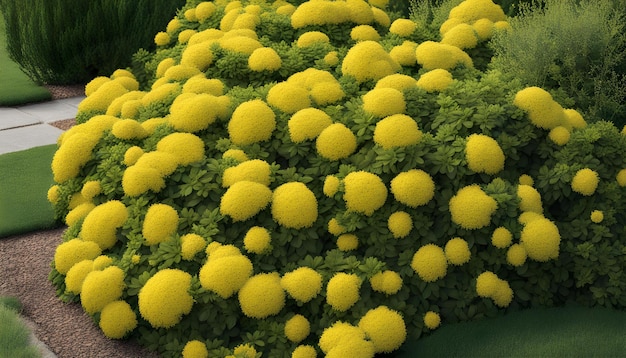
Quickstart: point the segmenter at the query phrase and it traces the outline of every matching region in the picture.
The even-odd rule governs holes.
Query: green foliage
[[[6,22],[8,50],[11,57],[31,79],[38,83],[59,84],[85,83],[94,77],[100,75],[108,75],[118,68],[123,68],[130,65],[130,56],[141,47],[154,49],[153,40],[154,33],[165,25],[175,11],[184,4],[184,0],[147,1],[141,0],[89,1],[41,0],[31,1],[28,6],[13,1],[3,0],[0,4],[0,8]]]
[[[36,358],[42,356],[36,346],[29,345],[29,337],[30,331],[23,322],[21,322],[18,314],[13,306],[16,303],[3,297],[4,302],[0,302],[0,319],[3,323],[0,326],[0,355],[4,357]],[[8,306],[5,303],[6,301],[10,301]]]
[[[224,90],[191,91],[184,86],[190,80],[157,71],[163,63],[180,64],[189,46],[174,40],[185,30],[205,31],[221,24],[229,2],[218,2],[214,13],[202,22],[188,19],[200,3],[192,0],[176,15],[182,27],[169,31],[170,41],[153,52],[139,51],[135,57],[135,76],[142,79],[142,97],[123,103],[138,108],[132,116],[101,115],[84,111],[83,123],[65,134],[52,166],[59,183],[53,188],[56,213],[70,223],[63,244],[111,239],[111,245],[101,245],[102,251],[124,274],[124,286],[118,298],[129,305],[138,322],[126,333],[166,357],[180,356],[188,341],[199,340],[215,357],[236,354],[245,344],[270,357],[288,357],[299,344],[318,346],[321,334],[339,320],[356,326],[365,315],[382,305],[401,313],[408,337],[417,338],[430,332],[423,319],[426,312],[436,312],[444,323],[478,319],[533,306],[556,306],[570,299],[588,305],[625,308],[626,292],[622,273],[625,267],[624,202],[626,139],[610,122],[599,121],[589,124],[571,121],[558,103],[532,102],[538,111],[554,108],[562,120],[546,130],[516,97],[527,85],[510,71],[486,70],[489,53],[479,47],[469,52],[481,66],[458,65],[436,72],[413,63],[388,72],[394,63],[384,55],[406,40],[379,23],[372,23],[382,37],[378,43],[357,43],[346,33],[356,24],[352,21],[291,28],[289,18],[267,3],[258,3],[261,15],[254,27],[260,45],[271,48],[281,57],[280,69],[256,71],[248,65],[249,52],[229,49],[231,32],[207,44],[213,62],[197,76],[219,80]],[[69,292],[68,277],[56,264],[76,257],[58,247],[50,277],[62,300],[86,302],[107,285],[92,285],[99,272],[88,273],[83,284],[91,294]],[[320,276],[320,288],[306,301],[284,285],[271,292],[261,292],[300,268],[308,268]],[[438,26],[446,20],[445,10],[433,6],[427,14],[413,13],[413,17],[426,19],[409,37],[417,42],[438,41]],[[331,120],[307,139],[297,140],[297,115],[305,108]],[[360,284],[347,310],[336,304],[331,281],[346,274]],[[296,313],[308,318],[311,332],[299,343],[289,341],[285,323]],[[397,82],[428,78],[433,72],[451,75],[441,88],[428,89],[422,80],[392,91]],[[597,187],[583,193],[573,182],[581,168],[597,173]],[[248,241],[251,229],[261,227],[271,235],[269,244],[256,251]],[[303,32],[328,30],[329,41],[306,46],[297,45]],[[373,279],[387,270],[396,274],[403,284],[382,290]],[[393,180],[420,172],[423,180],[403,194]],[[188,288],[158,280],[171,272],[190,278]],[[477,280],[492,271],[494,292],[484,294]],[[314,91],[319,83],[339,87],[343,96],[328,98],[330,91]],[[497,228],[507,229],[511,237],[504,245],[491,240]],[[406,132],[383,124],[397,118],[410,120]],[[529,257],[518,261],[507,258],[513,243]],[[464,251],[445,247],[455,237],[467,244],[468,262]],[[192,251],[186,243],[190,236],[200,235],[203,247]],[[240,268],[227,265],[234,260],[250,262],[252,277]],[[557,145],[552,128],[564,129],[569,139]],[[164,323],[149,313],[156,305],[165,316],[176,313]],[[123,203],[121,225],[111,224],[120,212],[107,209]],[[83,103],[107,100],[97,89]],[[325,143],[331,128],[343,128],[339,136]],[[96,181],[100,190],[88,196],[87,183]],[[362,46],[370,46],[366,56],[350,57]],[[399,213],[409,218],[410,224],[390,220]],[[241,13],[259,10],[243,0]],[[95,313],[94,318],[102,328],[105,314]],[[333,50],[339,62],[323,60]],[[304,280],[301,288],[314,287],[315,280]],[[358,78],[373,66],[372,78]],[[405,341],[399,331],[387,338]],[[538,235],[528,234],[529,228],[544,230]],[[160,294],[145,298],[156,286]],[[243,276],[243,287],[231,287]],[[283,197],[286,188],[300,188]],[[594,211],[601,211],[604,218],[592,217]],[[398,328],[381,323],[385,331]],[[253,286],[259,277],[265,285]]]
[[[520,14],[510,21],[513,31],[501,33],[492,40],[495,56],[493,66],[501,70],[513,73],[527,85],[533,85],[556,91],[561,91],[574,101],[574,106],[584,112],[588,120],[598,120],[602,119],[612,121],[618,126],[626,125],[626,91],[623,84],[626,79],[626,35],[624,6],[609,0],[601,1],[542,1],[520,7]]]

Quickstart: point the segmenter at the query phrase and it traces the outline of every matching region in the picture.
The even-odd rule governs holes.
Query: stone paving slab
[[[60,120],[75,118],[78,104],[83,99],[79,97],[81,99],[72,98],[40,103],[19,107],[18,110],[26,114],[37,118],[41,121],[47,123]]]
[[[23,112],[16,108],[8,107],[0,107],[0,131],[1,131],[13,128],[27,126],[35,124],[42,123],[37,117],[27,113]]]
[[[29,126],[0,131],[0,154],[2,154],[24,150],[34,147],[50,144],[56,144],[58,136],[63,132],[62,130],[47,124],[38,124]]]

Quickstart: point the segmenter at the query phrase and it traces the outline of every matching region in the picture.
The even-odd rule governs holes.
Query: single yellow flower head
[[[414,255],[411,263],[411,267],[423,281],[430,282],[436,281],[444,277],[447,271],[447,259],[443,249],[436,245],[432,244],[428,244],[421,247]]]
[[[324,128],[317,138],[316,141],[316,151],[323,157],[332,161],[338,160],[349,157],[356,150],[357,142],[356,136],[352,132],[351,130],[341,123],[335,123]]]
[[[395,114],[384,118],[378,122],[376,124],[373,138],[375,143],[385,149],[408,146],[418,144],[422,137],[422,133],[418,128],[417,123],[409,116],[402,114]]]
[[[60,194],[59,191],[60,187],[57,185],[53,185],[48,189],[47,194],[47,200],[52,204],[56,204],[60,198]]]
[[[83,282],[80,296],[82,306],[87,313],[94,314],[101,311],[109,303],[117,300],[121,297],[125,286],[124,281],[125,274],[123,270],[116,266],[110,266],[101,271],[92,271],[88,273]]]
[[[205,248],[207,244],[205,239],[199,235],[191,233],[181,236],[181,257],[185,260],[192,260],[197,253],[202,252]]]
[[[406,104],[403,93],[393,88],[375,88],[363,96],[363,109],[367,112],[379,117],[384,117],[396,114],[400,114],[406,112]]]
[[[65,218],[65,222],[68,227],[72,227],[75,224],[80,220],[84,218],[95,208],[95,204],[91,203],[92,202],[88,202],[79,205],[69,211]]]
[[[178,212],[172,207],[166,204],[154,204],[149,207],[144,220],[142,230],[142,235],[144,236],[146,245],[154,245],[166,241],[177,231],[179,220]]]
[[[162,138],[157,144],[157,151],[173,155],[179,165],[185,165],[197,162],[203,159],[205,154],[204,145],[204,141],[199,137],[193,134],[187,133],[173,133]]]
[[[599,176],[597,172],[592,170],[588,168],[585,168],[578,171],[575,175],[572,180],[571,185],[572,190],[585,196],[590,196],[594,194],[598,186],[599,182]]]
[[[308,320],[303,316],[299,314],[296,314],[285,323],[285,327],[284,329],[285,335],[291,342],[298,343],[305,339],[310,333],[310,324]]]
[[[75,264],[67,271],[65,279],[66,291],[72,293],[76,295],[80,294],[82,289],[82,285],[86,277],[93,269],[93,260],[89,260],[85,259]]]
[[[446,44],[430,41],[425,41],[418,45],[415,52],[417,63],[427,70],[440,69],[450,70],[460,65],[462,65],[468,68],[473,68],[473,63],[468,54],[458,47]]]
[[[331,51],[325,55],[323,59],[326,64],[330,66],[335,66],[339,63],[339,59],[337,51]]]
[[[248,157],[246,154],[243,150],[237,149],[229,149],[222,154],[222,158],[231,158],[236,160],[241,163],[246,161],[250,159]]]
[[[462,265],[468,262],[471,257],[471,253],[467,242],[461,238],[457,237],[452,239],[447,242],[444,249],[445,255],[449,263],[453,265]]]
[[[300,182],[289,182],[279,186],[274,190],[271,209],[273,218],[280,224],[285,227],[298,229],[311,227],[316,220],[318,215],[317,200],[313,192],[304,184]]]
[[[407,19],[400,18],[395,20],[391,25],[388,31],[401,37],[407,37],[411,35],[416,29],[418,25],[414,21]]]
[[[225,113],[230,102],[228,97],[222,96],[219,97],[204,93],[191,96],[183,100],[173,103],[170,109],[169,122],[177,131],[186,132],[197,132],[206,129],[219,118],[225,117]]]
[[[576,128],[583,128],[587,126],[587,124],[581,114],[577,111],[573,109],[565,109],[564,111],[566,118],[567,122],[571,127]]]
[[[616,181],[617,181],[619,186],[622,187],[626,186],[626,169],[621,169],[616,176]]]
[[[169,44],[171,40],[171,39],[170,35],[165,32],[159,32],[155,35],[154,39],[154,43],[158,46],[165,46]]]
[[[311,88],[309,93],[314,102],[319,106],[323,106],[334,103],[344,98],[345,94],[339,82],[333,79],[333,81],[326,81],[314,84]]]
[[[501,227],[496,228],[492,234],[491,241],[492,245],[498,248],[505,248],[511,245],[513,237],[511,232],[506,228],[501,226]]]
[[[598,224],[602,222],[604,218],[604,215],[602,211],[598,210],[593,210],[590,216],[591,221]]]
[[[271,273],[263,273],[250,277],[239,291],[238,297],[242,312],[248,317],[262,319],[279,313],[285,305],[285,292],[281,286],[280,281],[280,276],[276,272]],[[264,299],[259,299],[261,297]]]
[[[394,271],[386,270],[387,271],[380,272],[376,274],[370,278],[370,283],[373,290],[379,292],[384,293],[387,295],[391,295],[397,293],[401,289],[403,282],[402,277],[398,273]]]
[[[471,49],[477,46],[479,39],[477,34],[472,26],[466,23],[462,23],[453,27],[444,34],[442,38],[441,43],[451,45],[457,47],[461,49]]]
[[[387,189],[383,181],[377,175],[363,171],[357,171],[349,174],[343,179],[345,191],[343,197],[348,210],[364,214],[370,216],[378,209],[383,206],[387,198]]]
[[[288,124],[290,139],[295,143],[299,143],[308,140],[315,139],[324,129],[332,124],[332,120],[330,116],[320,109],[312,108],[305,108],[293,114],[288,122]]]
[[[518,222],[524,225],[525,225],[532,221],[538,219],[543,218],[545,217],[541,214],[535,212],[529,211],[525,212],[523,212],[519,215],[518,220]]]
[[[444,69],[435,69],[421,75],[416,84],[418,88],[419,87],[429,92],[437,92],[442,91],[449,87],[454,81],[451,73]]]
[[[337,245],[338,249],[345,252],[355,250],[358,248],[359,242],[358,238],[356,235],[352,234],[341,234],[337,239]]]
[[[478,276],[476,280],[476,290],[477,294],[481,297],[488,298],[492,297],[496,291],[498,287],[498,283],[500,280],[497,275],[490,271],[485,271]]]
[[[413,221],[410,215],[403,211],[397,211],[389,216],[388,223],[388,227],[394,238],[404,238],[409,234],[413,227]]]
[[[389,53],[390,57],[400,65],[403,66],[415,66],[417,63],[416,55],[416,51],[418,44],[414,42],[410,41],[405,41],[400,45],[393,47]]]
[[[562,126],[558,126],[549,131],[549,136],[550,140],[551,140],[556,144],[560,146],[566,145],[568,141],[569,141],[571,133],[568,129]]]
[[[105,255],[100,255],[93,260],[93,270],[102,270],[107,267],[111,266],[113,264],[113,260],[114,259],[109,256]]]
[[[491,137],[481,134],[472,134],[467,139],[465,151],[465,155],[469,169],[475,172],[493,175],[503,170],[505,161],[505,156],[497,141]]]
[[[95,92],[99,87],[106,83],[111,81],[112,80],[108,77],[104,76],[100,76],[96,77],[86,84],[85,89],[85,96],[89,96]]]
[[[514,294],[507,281],[503,280],[499,280],[497,284],[496,290],[492,296],[492,298],[496,306],[503,308],[507,307],[511,303]]]
[[[195,9],[195,15],[198,22],[202,23],[204,22],[210,17],[214,14],[217,8],[213,2],[205,1],[198,4]]]
[[[466,229],[478,229],[489,225],[491,221],[491,217],[495,212],[498,206],[496,201],[482,190],[478,185],[474,184],[463,188],[458,191],[456,195],[451,198],[449,202],[449,209],[454,223]]]
[[[228,124],[228,131],[232,142],[237,145],[245,145],[263,141],[270,139],[273,132],[276,127],[276,116],[273,110],[262,100],[256,99],[240,104],[233,113],[231,119]]]
[[[425,326],[431,330],[438,328],[441,323],[441,319],[439,314],[433,311],[428,311],[424,316],[423,321]]]
[[[391,21],[390,17],[389,16],[386,12],[381,9],[377,7],[373,7],[371,8],[373,16],[375,22],[385,28],[386,28],[390,27]]]
[[[323,331],[318,344],[321,349],[326,355],[326,357],[333,357],[337,358],[353,356],[373,358],[375,353],[373,343],[365,340],[365,332],[360,328],[352,325],[346,322],[337,321]]]
[[[333,175],[327,175],[324,181],[323,192],[326,196],[330,197],[334,196],[337,192],[339,188],[341,182],[339,178]]]
[[[161,191],[166,186],[162,174],[155,168],[134,166],[127,168],[123,175],[122,182],[122,187],[125,194],[132,197],[138,196],[150,190],[157,192]]]
[[[411,169],[411,170],[398,174],[391,182],[391,191],[395,199],[401,203],[414,208],[419,206],[426,205],[434,196],[435,184],[431,176],[427,173],[420,169]]]
[[[350,35],[352,40],[357,41],[380,41],[380,35],[375,28],[369,25],[359,25],[351,29]]]
[[[507,262],[511,265],[517,267],[521,266],[525,263],[527,258],[527,254],[526,250],[523,245],[517,244],[513,244],[507,251]]]
[[[209,94],[215,96],[222,96],[224,91],[224,83],[218,79],[207,79],[203,74],[197,75],[190,78],[186,81],[182,88],[182,93],[191,93],[200,94],[204,93]]]
[[[228,168],[224,171],[222,178],[222,186],[226,188],[239,181],[250,181],[259,183],[269,187],[271,170],[270,164],[265,161],[258,159],[241,162],[236,166]]]
[[[117,138],[125,140],[142,139],[148,136],[149,134],[140,123],[132,119],[124,119],[115,123],[112,128],[111,133]]]
[[[208,350],[204,342],[197,340],[191,340],[186,343],[182,351],[182,358],[208,358],[209,354]]]
[[[244,247],[247,251],[252,253],[261,254],[268,253],[271,249],[271,236],[269,231],[265,228],[257,226],[254,226],[248,230],[243,240]]]
[[[300,345],[296,347],[292,353],[291,358],[317,358],[317,353],[316,348],[310,345]]]
[[[227,256],[217,257],[211,257],[212,254],[209,254],[209,259],[201,268],[199,274],[199,279],[203,288],[215,292],[221,297],[225,299],[229,298],[241,289],[253,273],[253,266],[251,261],[246,256],[239,254],[235,254]]]
[[[81,229],[80,236],[84,241],[92,241],[99,245],[102,250],[108,249],[114,246],[117,241],[117,229],[121,227],[126,221],[128,217],[128,212],[126,207],[121,201],[112,200],[97,206],[90,211],[85,218]]]
[[[337,236],[346,232],[346,228],[341,225],[336,218],[332,218],[328,223],[328,232],[334,235]]]
[[[335,310],[345,312],[357,302],[360,298],[359,289],[360,291],[361,281],[357,275],[340,272],[334,274],[327,284],[326,293],[326,302]]]
[[[183,82],[194,76],[201,74],[201,71],[196,67],[188,65],[181,64],[172,66],[166,70],[164,74],[164,78],[171,81],[176,81]]]
[[[297,46],[301,48],[305,48],[317,43],[329,43],[330,40],[328,36],[322,32],[318,31],[310,31],[304,33],[300,35],[297,41]]]
[[[233,221],[244,221],[249,219],[257,214],[262,210],[267,207],[272,198],[272,191],[266,186],[259,183],[248,181],[239,181],[230,186],[221,199],[220,206],[220,213],[231,217]]]
[[[417,82],[413,77],[407,75],[401,74],[392,74],[378,80],[374,88],[393,88],[401,92],[407,89],[415,87]]]
[[[181,56],[180,65],[190,68],[195,68],[198,70],[203,72],[207,70],[213,62],[214,56],[210,48],[212,44],[208,41],[199,43],[187,45],[183,51]],[[168,69],[163,72],[164,76],[167,77],[167,72],[169,68],[173,68],[173,66],[168,66]]]
[[[253,51],[248,59],[248,65],[251,70],[256,72],[269,71],[271,72],[280,69],[282,65],[282,61],[280,56],[278,54],[273,48],[269,47],[261,47],[263,48],[258,48]]]
[[[219,45],[224,49],[243,54],[250,55],[257,49],[264,47],[259,41],[253,38],[246,36],[241,35],[230,37],[224,36],[218,40]]]
[[[520,241],[526,250],[528,257],[536,261],[545,262],[549,260],[558,258],[560,242],[561,238],[557,226],[551,221],[545,218],[538,218],[527,223],[524,227],[521,233]]]
[[[277,108],[285,113],[292,114],[302,109],[311,107],[311,100],[309,96],[309,91],[305,88],[286,81],[285,82],[281,82],[273,86],[269,91],[267,97],[267,102],[272,106]]]
[[[524,185],[532,186],[534,185],[534,181],[532,177],[526,174],[522,174],[519,178],[519,184]]]
[[[532,211],[543,215],[543,210],[540,193],[534,188],[530,186],[526,185],[518,185],[517,195],[520,199],[519,207],[521,211]]]
[[[482,18],[487,18],[493,22],[506,20],[506,16],[502,8],[491,0],[471,0],[469,1],[464,1],[450,10],[449,17],[452,18],[456,18],[464,22],[470,23]]]
[[[321,292],[322,284],[322,275],[308,267],[298,267],[300,268],[284,274],[280,281],[281,286],[289,295],[291,297],[302,303],[305,303],[316,297]]]
[[[360,41],[348,51],[342,63],[342,71],[344,75],[351,75],[359,82],[363,82],[367,80],[372,80],[376,81],[388,75],[395,73],[400,70],[400,64],[390,57],[380,43],[373,41]]]
[[[90,241],[86,241],[76,238],[62,243],[55,249],[54,260],[55,269],[61,274],[66,275],[71,268],[76,264],[84,260],[92,260],[101,254],[101,248],[94,242]]]
[[[117,300],[107,304],[102,310],[100,317],[99,326],[107,338],[114,339],[119,339],[123,338],[137,327],[138,321],[135,313],[129,304],[125,301],[121,300]]]
[[[155,328],[169,328],[174,326],[180,322],[183,315],[187,314],[191,311],[194,301],[193,297],[189,293],[192,278],[190,274],[184,271],[177,269],[163,269],[154,274],[144,285],[139,292],[138,297],[138,305],[141,316]]]
[[[363,329],[369,339],[373,342],[376,353],[389,353],[398,349],[404,342],[407,336],[406,327],[404,320],[400,313],[385,306],[378,306],[377,308],[371,309],[361,318],[358,324],[359,328]]]
[[[482,18],[475,21],[472,25],[473,30],[476,32],[480,41],[484,41],[491,38],[493,34],[494,30],[494,22],[486,18]]]

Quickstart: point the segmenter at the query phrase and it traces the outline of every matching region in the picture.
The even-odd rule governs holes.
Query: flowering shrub
[[[450,15],[450,22],[476,27],[477,47],[464,50],[459,42],[441,43],[439,27],[385,13],[383,1],[309,1],[296,6],[283,2],[190,0],[164,31],[171,39],[145,58],[140,71],[150,79],[108,101],[108,107],[79,110],[82,123],[62,135],[52,166],[57,183],[47,195],[69,227],[55,253],[51,278],[61,299],[80,301],[110,338],[133,337],[167,357],[242,356],[311,357],[322,352],[330,357],[371,357],[380,352],[393,352],[405,342],[448,323],[480,318],[535,305],[558,305],[571,298],[582,303],[622,307],[626,304],[623,249],[626,175],[626,139],[610,122],[587,123],[575,109],[564,109],[550,93],[537,87],[524,88],[511,74],[482,70],[471,65],[492,32],[503,31],[501,10],[488,0],[468,0]],[[98,87],[113,82],[130,87],[130,71],[89,83],[88,105],[100,96]]]

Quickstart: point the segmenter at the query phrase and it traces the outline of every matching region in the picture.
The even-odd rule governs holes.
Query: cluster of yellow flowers
[[[286,81],[280,82],[271,87],[267,95],[267,102],[272,106],[288,114],[293,114],[300,110],[307,108],[312,107],[313,103],[320,106],[331,104],[341,100],[345,95],[341,86],[335,77],[329,72],[312,68],[307,69],[307,70],[293,74]]]
[[[206,262],[201,268],[199,272],[199,279],[203,288],[215,292],[222,298],[226,299],[237,293],[253,273],[253,265],[249,258],[244,255],[235,247],[231,245],[221,245],[212,243],[207,246],[206,250],[209,256]]]
[[[507,281],[500,279],[497,275],[490,271],[486,271],[479,275],[476,280],[476,292],[480,297],[491,298],[498,307],[507,307],[511,302],[513,298],[513,292]]]

